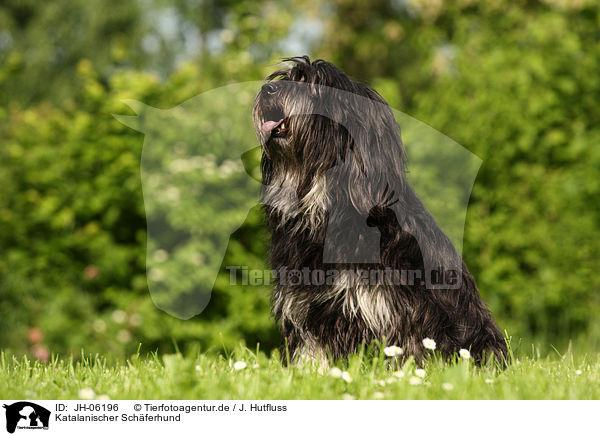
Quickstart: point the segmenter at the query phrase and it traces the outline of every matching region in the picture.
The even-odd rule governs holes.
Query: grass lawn
[[[320,371],[309,367],[282,367],[277,357],[270,357],[241,347],[228,357],[211,354],[199,354],[185,357],[178,354],[164,355],[136,356],[125,362],[108,363],[103,357],[82,357],[66,360],[55,358],[49,363],[36,362],[0,353],[0,398],[7,399],[136,399],[600,399],[600,355],[575,357],[571,353],[543,358],[538,356],[515,358],[505,371],[499,371],[491,366],[477,367],[467,360],[457,358],[453,363],[445,363],[435,356],[424,366],[425,373],[417,370],[411,358],[399,369],[394,367],[394,362],[382,355],[368,357],[359,355],[351,357],[346,364]]]

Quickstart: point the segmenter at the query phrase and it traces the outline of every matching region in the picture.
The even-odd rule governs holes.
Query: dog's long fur
[[[282,329],[282,347],[287,347],[293,360],[343,357],[356,351],[360,345],[378,340],[404,347],[405,354],[421,358],[425,355],[422,339],[431,337],[445,356],[465,347],[479,361],[487,352],[502,360],[506,355],[506,346],[502,335],[480,297],[474,280],[459,255],[405,180],[405,155],[398,126],[388,105],[372,88],[353,81],[331,64],[322,60],[310,61],[307,56],[285,59],[292,64],[271,74],[256,99],[253,112],[255,127],[262,146],[263,199],[269,226],[272,232],[270,258],[274,270],[338,271],[335,280],[324,284],[294,284],[277,282],[272,297],[272,310]],[[432,265],[458,271],[457,289],[431,289],[419,281],[413,284],[365,283],[360,281],[361,272],[387,269],[421,271],[424,278]],[[323,262],[328,239],[335,241],[333,255],[336,259],[370,249],[359,246],[376,227],[380,234],[380,260],[373,262],[359,257],[357,262]],[[357,241],[356,247],[344,245],[345,240]],[[369,227],[350,224],[366,220]]]

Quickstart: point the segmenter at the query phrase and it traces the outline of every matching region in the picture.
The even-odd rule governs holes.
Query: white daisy
[[[418,385],[422,383],[422,382],[421,378],[414,376],[412,376],[409,380],[409,384],[415,386],[413,385]]]
[[[582,374],[582,370],[576,370],[575,373],[577,375],[581,375]]]
[[[460,349],[459,352],[460,357],[464,359],[469,359],[471,358],[471,354],[470,354],[469,350],[465,349]]]
[[[453,385],[449,383],[443,383],[442,385],[442,389],[446,391],[449,391],[453,389]]]
[[[95,392],[90,388],[84,388],[79,390],[78,395],[80,399],[86,400],[90,400],[95,398],[96,396]]]
[[[435,350],[436,348],[436,342],[432,339],[428,338],[424,338],[422,342],[424,347],[427,349],[431,350]]]
[[[237,371],[245,369],[247,366],[246,362],[242,361],[237,361],[233,364],[233,368]]]
[[[420,378],[424,378],[426,375],[426,371],[423,369],[416,368],[414,372],[416,376]]]
[[[402,355],[404,351],[401,347],[395,346],[384,347],[384,354],[389,357],[396,357]]]
[[[406,375],[405,374],[403,371],[399,370],[400,371],[396,371],[392,374],[396,377],[398,378],[402,378]]]
[[[339,378],[342,377],[342,373],[341,369],[337,368],[338,367],[334,367],[330,369],[329,374],[331,376],[335,378]]]
[[[352,378],[348,372],[344,371],[341,376],[343,380],[349,383],[352,382]]]
[[[487,378],[486,380],[485,378],[485,383],[490,384],[491,384],[495,381],[492,379]]]

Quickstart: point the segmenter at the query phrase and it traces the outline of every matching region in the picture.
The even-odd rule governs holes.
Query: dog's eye
[[[286,127],[285,122],[282,122],[280,126],[280,129],[284,130]]]

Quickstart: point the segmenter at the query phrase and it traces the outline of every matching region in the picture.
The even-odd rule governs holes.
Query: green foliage
[[[7,0],[0,5],[0,63],[0,100],[17,102],[24,104],[46,100],[59,101],[70,95],[73,88],[71,82],[75,79],[77,63],[83,58],[93,57],[98,67],[104,72],[118,64],[141,65],[142,53],[141,49],[142,27],[140,4],[134,0],[62,0],[42,3],[31,0]]]
[[[432,361],[419,372],[411,358],[399,370],[383,356],[360,355],[352,356],[347,363],[319,372],[309,366],[283,367],[276,352],[270,357],[263,352],[254,352],[239,346],[229,356],[199,353],[156,355],[145,358],[135,355],[126,362],[108,360],[104,357],[83,356],[77,360],[54,360],[48,363],[33,362],[25,358],[17,359],[0,353],[0,376],[12,382],[0,387],[0,398],[17,398],[25,393],[29,399],[141,399],[150,398],[173,399],[336,399],[545,399],[600,399],[600,363],[597,358],[574,357],[570,354],[549,358],[526,356],[500,372],[491,367],[480,368],[458,357],[451,363]],[[245,362],[243,369],[236,369],[235,362]]]
[[[216,284],[209,308],[194,321],[181,321],[160,312],[149,298],[146,274],[146,222],[141,188],[140,165],[143,136],[118,122],[111,114],[129,111],[120,99],[133,92],[139,100],[161,103],[171,97],[171,84],[161,85],[150,74],[127,72],[114,75],[108,87],[99,85],[89,62],[83,60],[79,66],[80,98],[63,109],[45,105],[38,108],[5,112],[5,145],[0,151],[4,184],[0,210],[0,243],[5,249],[0,262],[0,287],[4,301],[0,317],[7,327],[0,332],[0,343],[15,350],[25,351],[28,327],[35,326],[44,332],[45,338],[39,346],[51,346],[51,351],[76,352],[80,349],[117,354],[134,351],[141,342],[145,349],[170,348],[173,341],[182,345],[198,341],[208,347],[231,347],[241,338],[273,346],[277,342],[274,326],[268,315],[268,291],[265,287],[229,286],[229,273],[224,269]],[[244,265],[265,269],[263,259],[265,235],[260,214],[253,212],[230,243],[224,265]],[[191,66],[172,78],[174,83],[199,81],[199,68]],[[182,214],[195,211],[193,202],[167,218],[175,223]]]

